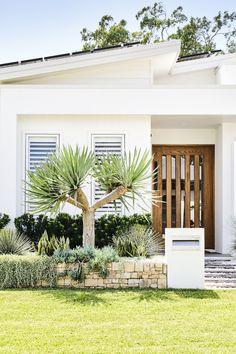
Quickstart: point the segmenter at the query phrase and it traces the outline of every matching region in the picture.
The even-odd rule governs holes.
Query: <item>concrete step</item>
[[[236,287],[236,279],[228,277],[229,278],[225,278],[219,277],[221,278],[213,277],[208,277],[204,279],[207,281],[205,282],[210,283],[230,283],[235,284]]]
[[[205,273],[205,279],[212,279],[210,278],[218,279],[222,279],[220,280],[224,281],[224,279],[229,279],[229,278],[236,281],[236,273],[224,273],[226,274],[218,273]]]
[[[219,257],[207,257],[206,255],[205,260],[208,261],[214,261],[212,262],[217,261],[230,261],[235,260],[233,257],[229,256],[223,257],[225,256]]]
[[[214,285],[210,283],[205,282],[205,287],[207,290],[222,289],[220,290],[235,289],[236,291],[236,285],[234,284],[227,283],[227,284],[222,283],[220,284],[214,284]]]
[[[213,272],[224,273],[232,273],[236,272],[236,267],[228,268],[218,267],[210,268],[212,267],[207,268],[209,267],[205,267],[205,272],[211,272],[215,273]]]

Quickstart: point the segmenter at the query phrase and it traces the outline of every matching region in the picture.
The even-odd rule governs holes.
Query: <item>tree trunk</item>
[[[83,247],[88,246],[95,247],[95,209],[93,208],[89,208],[88,210],[84,210],[83,213]]]

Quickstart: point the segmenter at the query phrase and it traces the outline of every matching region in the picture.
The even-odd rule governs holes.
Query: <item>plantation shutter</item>
[[[51,154],[56,152],[58,145],[59,137],[54,135],[55,136],[39,136],[36,135],[32,136],[27,136],[26,166],[26,170],[33,172],[35,171],[35,167],[40,167],[41,164],[47,160],[47,159]],[[32,204],[28,204],[26,200],[26,210],[29,211],[33,208]]]
[[[103,156],[109,153],[117,155],[122,155],[124,148],[124,135],[105,136],[101,136],[97,135],[93,137],[93,146],[95,155],[98,159]],[[118,199],[116,202],[116,208],[114,203],[110,203],[101,208],[96,211],[96,214],[98,217],[104,214],[116,213],[121,215],[123,212],[123,205]],[[93,185],[93,201],[95,202],[101,198],[104,194],[104,192],[100,190],[99,185],[96,181]]]

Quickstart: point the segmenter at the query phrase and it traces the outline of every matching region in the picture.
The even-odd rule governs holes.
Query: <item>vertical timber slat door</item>
[[[176,176],[175,174],[176,186],[176,227],[179,228],[181,227],[181,159],[180,155],[176,155]]]
[[[204,227],[205,231],[205,248],[214,249],[214,145],[153,145],[154,160],[158,166],[158,190],[163,202],[158,206],[153,206],[153,225],[155,230],[164,234],[165,227],[173,227],[174,224],[177,227]],[[175,165],[172,164],[172,159],[175,159]]]
[[[167,162],[166,181],[166,203],[167,203],[166,207],[167,223],[167,227],[170,228],[171,228],[172,224],[172,159],[171,155],[167,155]]]
[[[156,152],[154,152],[154,167],[158,169],[157,180],[157,184],[156,182],[155,189],[157,190],[158,194],[159,195],[161,199],[162,193],[162,156]],[[156,221],[156,226],[155,228],[159,230],[162,230],[162,203],[158,203],[160,204],[154,208],[153,211],[153,217]]]
[[[200,224],[199,220],[200,206],[200,200],[199,195],[200,191],[199,186],[200,181],[199,180],[199,164],[200,160],[199,159],[199,155],[195,155],[194,166],[194,224],[196,228],[198,228]]]
[[[190,226],[190,157],[191,156],[187,155],[185,157],[185,197],[184,206],[185,204],[184,212],[185,218],[184,227],[189,228]]]

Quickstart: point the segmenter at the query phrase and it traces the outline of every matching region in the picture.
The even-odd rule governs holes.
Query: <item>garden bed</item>
[[[113,262],[107,265],[108,275],[102,278],[99,272],[91,272],[85,268],[85,272],[86,276],[84,280],[80,281],[73,279],[73,275],[69,276],[78,269],[78,263],[70,264],[62,263],[57,265],[57,272],[58,276],[57,283],[57,287],[88,288],[114,288],[112,289],[121,288],[157,288],[162,289],[167,287],[166,265],[164,262],[164,256],[152,259],[137,259],[129,260],[125,259],[118,262]],[[41,286],[47,286],[47,282],[42,282]]]

